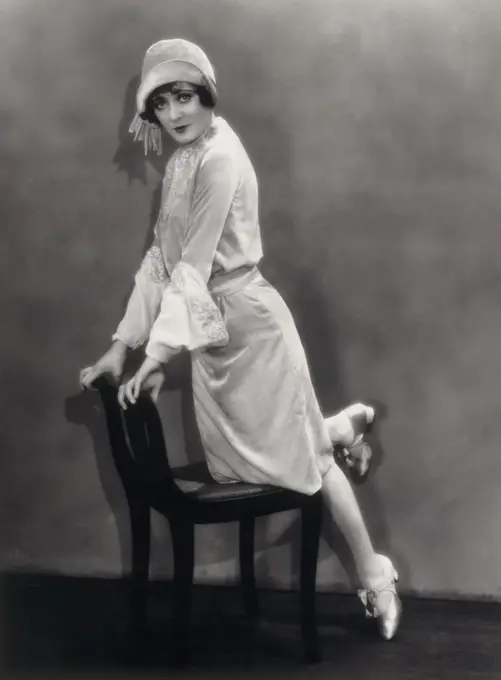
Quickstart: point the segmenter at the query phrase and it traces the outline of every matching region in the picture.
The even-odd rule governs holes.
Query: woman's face
[[[206,131],[212,120],[212,109],[207,108],[202,105],[193,85],[186,83],[178,83],[160,90],[153,95],[152,103],[155,114],[159,122],[169,135],[179,144],[187,144],[195,140]]]

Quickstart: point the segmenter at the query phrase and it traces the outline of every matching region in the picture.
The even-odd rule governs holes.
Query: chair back
[[[102,377],[95,381],[94,385],[99,391],[105,412],[109,439],[114,461],[127,493],[135,493],[146,494],[149,499],[161,498],[165,501],[179,501],[184,495],[175,483],[169,462],[161,420],[156,406],[148,395],[141,394],[136,403],[123,410],[118,402],[118,388]]]

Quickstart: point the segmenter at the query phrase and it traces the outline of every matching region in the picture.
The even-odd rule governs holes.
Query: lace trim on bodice
[[[162,202],[157,222],[156,229],[160,234],[167,228],[169,217],[173,211],[174,207],[177,203],[178,211],[180,202],[187,205],[190,198],[195,175],[207,142],[217,132],[215,127],[217,119],[215,119],[212,125],[196,140],[190,144],[179,147],[173,154],[167,164],[163,181]]]

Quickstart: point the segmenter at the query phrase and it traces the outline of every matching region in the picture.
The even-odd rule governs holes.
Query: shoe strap
[[[368,589],[358,589],[357,594],[365,608],[366,618],[376,618],[382,614],[378,609],[376,603],[378,595],[384,591],[390,592],[396,595],[396,587],[394,578],[390,578],[388,581],[378,588]]]
[[[350,445],[343,447],[348,451],[362,444],[364,441],[365,432],[358,434]]]

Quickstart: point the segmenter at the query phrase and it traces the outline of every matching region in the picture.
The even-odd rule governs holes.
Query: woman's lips
[[[178,126],[173,128],[174,130],[177,134],[181,134],[186,131],[186,130],[188,127],[188,125],[181,125],[183,126]]]

